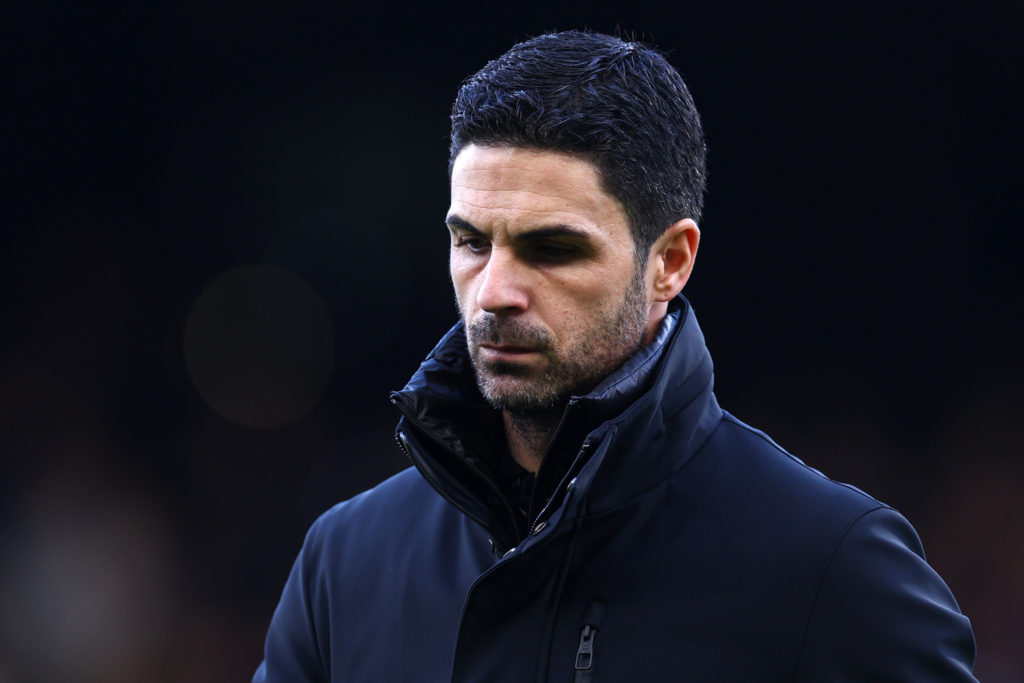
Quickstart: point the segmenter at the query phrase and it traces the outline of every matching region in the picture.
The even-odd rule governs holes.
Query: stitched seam
[[[324,647],[321,637],[321,631],[317,626],[311,593],[311,584],[315,574],[317,579],[323,578],[316,571],[317,567],[309,567],[303,566],[300,576],[301,582],[300,586],[307,627],[314,638],[317,662],[325,677],[330,677],[331,673],[329,669],[329,656],[325,657]],[[319,517],[311,527],[308,534],[311,546],[316,545],[317,554],[321,556],[326,553],[326,541],[322,527],[326,524],[322,521],[329,513],[333,513],[335,508],[339,508],[345,503],[341,503]],[[330,620],[328,616],[328,643],[330,639]],[[308,554],[303,559],[304,566],[309,559]],[[300,551],[300,555],[307,548],[303,547]],[[317,537],[313,539],[314,529]],[[316,565],[321,566],[319,560]],[[324,590],[328,587],[324,585]]]
[[[734,416],[723,411],[723,421],[727,420],[737,427],[744,430],[760,439],[804,469],[819,477],[859,495],[880,505],[887,508],[891,507],[875,498],[858,488],[849,484],[832,479],[820,471],[808,465],[801,460],[784,449],[769,437],[739,420]]]
[[[793,680],[797,681],[802,656],[819,596],[833,561],[847,535],[859,521],[868,515],[879,510],[891,509],[881,503],[879,506],[866,511],[853,520],[839,538],[826,564],[815,590],[814,597],[805,624],[805,628],[797,655],[793,676]]]

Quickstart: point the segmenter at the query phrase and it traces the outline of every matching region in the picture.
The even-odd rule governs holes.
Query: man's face
[[[602,190],[596,166],[571,154],[531,149],[469,145],[455,159],[451,183],[451,206],[446,221],[451,234],[450,270],[460,310],[466,326],[469,351],[483,396],[495,407],[522,414],[550,409],[573,394],[586,393],[631,356],[643,343],[650,312],[644,269],[637,269],[629,221],[621,204]]]

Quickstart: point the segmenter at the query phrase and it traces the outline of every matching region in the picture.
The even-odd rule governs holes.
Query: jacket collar
[[[691,457],[722,416],[712,393],[713,376],[711,360],[690,304],[680,295],[669,305],[673,322],[663,326],[655,340],[588,394],[571,398],[563,425],[549,454],[562,450],[573,454],[585,443],[591,454],[583,467],[578,469],[576,491],[586,492],[590,510],[609,508],[659,483]],[[472,495],[442,491],[442,487],[460,482],[480,496],[479,482],[466,482],[465,463],[504,455],[500,414],[488,406],[478,391],[467,349],[461,321],[440,340],[402,391],[391,393],[392,400],[404,414],[398,430],[407,429],[409,421],[429,439],[422,441],[426,453],[410,453],[414,463],[440,492],[464,508]],[[484,514],[474,504],[476,518]]]
[[[587,435],[593,454],[577,477],[577,489],[587,492],[588,510],[595,513],[617,506],[663,482],[695,455],[720,421],[723,414],[713,395],[713,364],[691,305],[681,295],[673,302],[679,311],[679,322],[669,336],[657,362],[644,367],[650,374],[646,389],[614,416],[610,416]],[[584,397],[584,403],[594,402],[600,411],[600,397]]]

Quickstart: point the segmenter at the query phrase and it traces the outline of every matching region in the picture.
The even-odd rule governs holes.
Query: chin
[[[482,394],[488,403],[496,409],[519,413],[524,413],[546,411],[561,405],[564,401],[563,393],[555,391],[552,387],[538,387],[534,382],[520,378],[505,376],[489,376],[478,382]]]

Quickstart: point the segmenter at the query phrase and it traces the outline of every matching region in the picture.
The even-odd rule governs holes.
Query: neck
[[[507,410],[503,411],[503,418],[509,450],[512,457],[520,466],[534,474],[538,472],[546,450],[560,422],[565,406],[560,406],[551,410],[526,413],[513,413]]]

